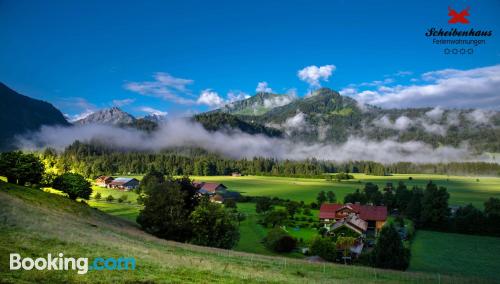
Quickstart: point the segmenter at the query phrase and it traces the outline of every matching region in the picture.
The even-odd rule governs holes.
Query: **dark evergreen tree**
[[[409,250],[404,247],[403,243],[399,234],[393,225],[391,224],[383,227],[378,238],[376,245],[372,253],[373,255],[373,265],[380,268],[389,269],[406,270],[409,264]]]
[[[411,197],[407,207],[404,213],[407,217],[413,221],[416,226],[419,226],[421,218],[422,206],[422,200],[424,195],[422,189],[419,188],[415,186],[411,192]]]
[[[326,196],[328,200],[329,203],[335,203],[336,201],[336,196],[334,192],[332,191],[328,191],[326,194]]]
[[[445,229],[448,225],[448,219],[450,214],[448,204],[449,194],[444,187],[439,187],[431,181],[427,185],[422,199],[421,222],[423,227],[434,229]]]
[[[456,212],[452,219],[454,231],[459,233],[470,234],[485,234],[487,225],[485,216],[483,212],[475,208],[472,204],[468,204],[468,205],[464,207],[460,207]]]
[[[319,206],[321,206],[321,204],[325,203],[328,199],[324,191],[320,191],[322,192],[319,192],[316,199],[318,203]]]

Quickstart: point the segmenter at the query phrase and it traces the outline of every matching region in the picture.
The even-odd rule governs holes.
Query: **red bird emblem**
[[[469,16],[470,16],[469,11],[470,7],[467,8],[458,13],[453,9],[450,7],[448,7],[449,12],[448,16],[452,17],[448,22],[448,23],[453,24],[460,23],[465,24],[469,24],[469,20],[466,18],[464,17]]]

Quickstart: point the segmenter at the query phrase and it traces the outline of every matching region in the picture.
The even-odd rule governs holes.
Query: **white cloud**
[[[218,95],[218,93],[209,89],[204,89],[201,93],[197,101],[197,103],[202,105],[206,105],[210,107],[221,107],[225,105],[225,101]]]
[[[473,123],[478,124],[489,124],[491,117],[495,114],[490,111],[478,109],[475,110],[466,114],[466,118]]]
[[[447,126],[438,124],[429,123],[423,120],[419,121],[426,132],[434,134],[443,136],[446,134],[447,130]]]
[[[425,113],[425,115],[434,121],[440,121],[444,113],[444,110],[440,107],[438,106],[429,111]]]
[[[366,90],[352,96],[361,102],[389,108],[420,107],[433,107],[437,105],[448,108],[484,108],[489,109],[493,108],[498,109],[500,106],[500,96],[497,91],[500,90],[500,65],[491,66],[466,70],[448,69],[424,73],[421,78],[428,84],[418,85],[399,85],[377,90]]]
[[[251,96],[246,93],[239,91],[229,91],[227,95],[227,103],[231,103],[249,98]]]
[[[234,158],[269,157],[281,159],[302,160],[308,158],[316,158],[322,160],[341,161],[368,160],[386,163],[391,163],[399,161],[422,163],[430,163],[460,161],[482,161],[497,162],[486,155],[474,155],[466,145],[455,147],[443,146],[436,148],[422,142],[406,142],[402,143],[392,140],[375,141],[351,136],[345,143],[338,144],[297,142],[281,138],[272,138],[261,135],[252,135],[239,132],[207,131],[200,124],[182,119],[177,119],[160,126],[159,130],[150,134],[136,130],[100,125],[89,125],[70,127],[63,127],[43,126],[40,131],[16,138],[23,149],[38,149],[49,146],[61,150],[76,140],[84,142],[97,141],[126,150],[160,150],[170,147],[197,147],[226,156]]]
[[[411,71],[399,71],[395,73],[394,76],[403,77],[408,76],[413,74],[413,72]]]
[[[256,92],[260,92],[271,93],[274,91],[269,87],[267,82],[263,81],[264,82],[259,82],[256,88]]]
[[[298,112],[295,116],[287,118],[284,124],[283,125],[284,127],[294,129],[298,129],[303,128],[306,124],[306,116],[304,113],[300,112]]]
[[[145,106],[139,108],[140,111],[150,114],[150,115],[165,116],[169,113],[164,111],[163,111],[149,107]]]
[[[389,129],[393,129],[402,131],[407,129],[412,126],[414,122],[406,116],[402,116],[398,117],[393,123],[387,115],[385,115],[380,118],[373,121],[373,122],[376,126]]]
[[[265,99],[263,102],[264,107],[269,109],[278,107],[286,105],[290,103],[294,100],[296,99],[296,95],[294,98],[293,94],[291,95],[280,95],[270,98]]]
[[[124,86],[127,90],[138,93],[144,95],[156,97],[161,98],[165,100],[172,101],[181,104],[193,104],[196,102],[191,99],[183,97],[183,95],[190,94],[190,90],[187,88],[191,84],[195,82],[190,79],[176,78],[167,73],[159,72],[154,75],[155,81],[135,82],[128,83]]]
[[[84,98],[80,97],[68,97],[70,98],[65,98],[59,101],[57,104],[58,107],[72,110],[77,114],[71,114],[65,113],[64,115],[68,121],[73,122],[86,117],[96,111],[97,107],[93,104],[89,102]]]
[[[113,106],[121,107],[127,105],[128,105],[134,102],[135,100],[136,99],[127,98],[125,99],[117,100],[113,100],[112,102]]]
[[[320,81],[328,81],[336,67],[333,65],[325,65],[319,67],[315,65],[311,65],[299,70],[297,74],[300,80],[307,82],[311,87],[320,87]]]
[[[339,91],[339,94],[344,96],[348,96],[355,95],[357,93],[357,89],[352,87],[346,87],[348,88],[344,88]]]
[[[74,122],[81,119],[85,118],[95,112],[92,110],[86,110],[81,113],[76,114],[74,115],[64,114],[65,118],[70,122]]]

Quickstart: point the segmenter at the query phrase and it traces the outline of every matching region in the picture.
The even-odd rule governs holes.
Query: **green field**
[[[418,230],[413,242],[411,252],[412,254],[409,271],[421,271],[462,275],[493,278],[500,282],[500,238],[444,233]]]
[[[433,175],[397,175],[382,177],[355,174],[355,180],[338,182],[329,182],[319,179],[288,178],[276,177],[249,176],[239,177],[218,176],[192,177],[193,180],[222,182],[232,190],[238,191],[245,195],[278,197],[300,201],[310,202],[314,201],[318,192],[322,190],[333,190],[336,194],[338,200],[342,202],[344,195],[362,187],[365,182],[373,182],[382,187],[388,182],[404,181],[410,187],[416,185],[423,187],[429,180],[446,187],[450,193],[450,204],[462,204],[472,203],[479,208],[483,208],[483,202],[491,196],[500,197],[500,178],[486,177],[469,177]],[[494,255],[500,255],[498,248],[499,238],[488,238],[464,235],[445,234],[432,232],[419,231],[412,248],[411,270],[445,273],[453,273],[485,277],[500,277],[491,266],[496,261]],[[238,208],[241,212],[245,213],[247,217],[240,225],[241,238],[234,250],[272,256],[276,254],[265,247],[261,242],[267,233],[267,229],[259,225],[254,203],[239,203]],[[104,212],[130,220],[135,221],[141,207],[136,202],[137,195],[132,192],[126,192],[110,189],[94,187],[94,192],[100,192],[103,199],[99,201],[92,199],[88,202],[90,206],[97,208]],[[307,228],[286,228],[292,236],[308,241],[317,235],[316,229]],[[107,202],[103,200],[109,194],[113,195],[116,199],[126,193],[129,203]],[[296,258],[303,257],[299,253],[292,253],[285,256]],[[478,254],[485,262],[469,258]],[[313,218],[317,218],[318,211],[313,209]],[[491,248],[495,254],[487,252]],[[439,246],[439,241],[444,243]]]
[[[345,195],[352,192],[357,188],[362,189],[365,182],[372,182],[378,184],[382,189],[387,182],[391,182],[395,185],[401,180],[410,188],[414,186],[424,187],[427,182],[431,180],[439,185],[447,188],[450,195],[450,204],[457,205],[464,205],[470,203],[479,208],[483,208],[483,202],[490,197],[494,196],[500,198],[500,178],[496,177],[476,177],[433,175],[421,174],[382,176],[372,176],[361,174],[354,174],[355,179],[353,180],[338,182],[330,182],[320,179],[290,178],[286,177],[241,176],[243,177],[220,176],[212,176],[190,177],[195,180],[218,182],[224,183],[231,190],[238,191],[244,195],[255,196],[268,196],[307,202],[308,203],[315,201],[318,192],[331,190],[335,192],[338,201],[342,201]],[[408,179],[412,176],[412,180]]]
[[[431,273],[400,272],[335,264],[316,264],[294,259],[268,256],[202,247],[162,240],[143,232],[132,222],[106,214],[92,208],[84,203],[72,201],[60,195],[0,182],[0,283],[85,283],[89,282],[112,283],[260,283],[422,283],[458,283],[484,282],[484,279],[477,279],[453,277]],[[9,253],[18,252],[23,256],[37,257],[61,252],[68,257],[88,257],[90,262],[97,257],[134,257],[137,264],[135,271],[91,271],[81,276],[74,271],[65,271],[9,270]]]

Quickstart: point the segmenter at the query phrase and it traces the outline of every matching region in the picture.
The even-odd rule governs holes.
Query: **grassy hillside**
[[[200,247],[161,240],[142,232],[132,222],[108,215],[83,203],[74,202],[60,195],[48,193],[43,191],[16,186],[0,182],[0,279],[4,282],[52,282],[172,282],[176,283],[201,282],[237,283],[242,282],[290,283],[317,282],[361,283],[435,283],[440,279],[441,283],[466,283],[471,281],[486,282],[481,279],[464,279],[434,274],[416,273],[406,273],[332,264],[311,264],[301,260],[288,259]],[[16,251],[24,256],[44,256],[48,253],[56,253],[63,252],[66,256],[83,257],[135,257],[137,265],[136,271],[91,271],[84,275],[79,275],[74,271],[9,271],[8,254]]]
[[[500,238],[435,232],[429,231],[418,231],[412,245],[412,256],[409,269],[413,271],[442,272],[453,274],[463,274],[482,277],[488,277],[500,281],[500,270],[498,269],[500,250]]]

